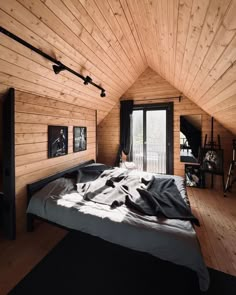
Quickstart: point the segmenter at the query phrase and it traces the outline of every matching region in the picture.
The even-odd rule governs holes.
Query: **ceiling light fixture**
[[[35,47],[19,37],[10,32],[4,28],[0,26],[0,32],[14,40],[28,48],[35,52],[54,63],[54,65],[52,67],[55,74],[59,74],[62,71],[66,70],[70,72],[78,77],[84,81],[84,85],[86,85],[90,84],[101,90],[101,94],[100,95],[101,97],[105,97],[106,96],[105,91],[105,89],[100,86],[92,81],[92,78],[88,76],[85,77],[79,73],[66,66],[59,61],[50,56],[39,49]]]
[[[100,95],[101,97],[105,97],[106,95],[105,90],[102,90]]]
[[[92,82],[92,78],[88,76],[87,75],[84,79],[84,85],[87,85]]]
[[[58,65],[60,66],[56,65],[51,66],[53,67],[53,70],[55,74],[59,74],[61,71],[65,70],[65,67],[62,65]]]

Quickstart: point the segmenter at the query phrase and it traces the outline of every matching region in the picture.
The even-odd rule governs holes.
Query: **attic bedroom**
[[[0,246],[0,294],[150,294],[236,294],[236,79],[236,0],[9,0],[0,2]]]

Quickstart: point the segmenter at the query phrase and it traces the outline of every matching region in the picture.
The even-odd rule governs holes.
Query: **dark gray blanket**
[[[137,189],[140,195],[139,199],[133,200],[132,196],[127,195],[125,204],[129,207],[134,208],[144,214],[159,217],[163,216],[170,219],[174,219],[189,220],[198,226],[200,225],[198,219],[193,215],[189,206],[187,206],[180,194],[173,178],[168,179],[164,178],[156,178],[154,176],[152,180],[146,189]]]

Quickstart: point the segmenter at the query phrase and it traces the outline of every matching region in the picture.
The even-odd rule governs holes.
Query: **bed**
[[[33,222],[36,217],[69,229],[76,230],[96,236],[109,242],[135,250],[147,253],[166,261],[186,267],[196,272],[198,277],[200,290],[205,292],[209,286],[209,275],[202,256],[200,247],[193,224],[194,219],[188,218],[179,219],[165,216],[156,216],[138,210],[140,204],[131,200],[131,206],[129,206],[130,199],[127,195],[136,195],[140,192],[149,192],[151,180],[166,182],[170,180],[177,188],[179,194],[188,208],[189,204],[183,177],[178,176],[153,174],[134,170],[130,171],[122,168],[101,168],[104,164],[97,164],[92,160],[28,185],[27,227],[29,231],[33,230]],[[124,179],[129,180],[128,185],[123,184]],[[87,174],[86,169],[92,169],[92,173]]]

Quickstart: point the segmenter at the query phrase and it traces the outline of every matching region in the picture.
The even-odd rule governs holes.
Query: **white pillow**
[[[125,161],[121,163],[120,166],[122,168],[129,169],[127,170],[132,170],[136,169],[136,166],[134,162],[131,162]]]

